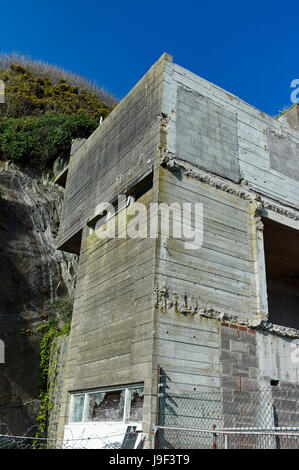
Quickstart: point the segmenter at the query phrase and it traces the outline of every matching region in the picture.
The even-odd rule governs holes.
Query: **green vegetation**
[[[101,116],[106,117],[113,107],[101,102],[97,94],[81,89],[68,83],[64,78],[59,79],[58,84],[53,84],[48,77],[42,78],[29,70],[17,64],[10,63],[10,69],[0,72],[0,78],[5,82],[5,104],[0,107],[0,116],[8,118],[16,118],[24,116],[39,116],[46,113],[53,112],[65,115],[84,114],[94,119],[99,120]]]
[[[116,98],[109,93],[103,88],[87,79],[87,78],[72,72],[66,70],[58,66],[49,64],[39,60],[34,60],[30,57],[17,53],[5,54],[7,53],[0,53],[0,71],[6,71],[10,69],[12,64],[18,64],[24,69],[28,70],[38,77],[43,79],[48,78],[54,86],[62,79],[67,81],[67,83],[76,87],[80,90],[85,90],[85,91],[98,96],[100,102],[105,103],[112,106],[117,102]]]
[[[57,298],[52,304],[52,312],[55,318],[55,320],[59,320],[60,324],[62,323],[65,329],[65,327],[70,324],[72,317],[73,306],[68,299],[64,298]]]
[[[40,368],[39,383],[40,393],[39,397],[41,401],[39,413],[36,420],[38,425],[38,429],[35,435],[38,438],[46,438],[47,436],[48,417],[53,405],[51,400],[54,383],[55,385],[56,364],[53,362],[50,368],[50,359],[53,358],[56,348],[56,343],[55,339],[59,336],[64,335],[68,335],[70,331],[72,310],[72,305],[68,299],[56,299],[52,305],[52,310],[55,316],[55,318],[50,319],[46,324],[39,327],[36,331],[37,334],[42,334],[40,354]],[[35,441],[34,447],[41,447],[40,441]]]
[[[52,397],[53,388],[55,384],[56,371],[55,354],[57,350],[56,338],[62,335],[68,335],[70,331],[73,306],[69,299],[65,298],[58,298],[51,304],[51,317],[48,322],[42,325],[35,330],[29,329],[21,329],[20,334],[25,336],[36,335],[40,336],[40,371],[38,381],[40,391],[39,395],[40,403],[39,413],[36,419],[38,429],[35,435],[36,438],[46,438],[49,414],[53,406]],[[35,440],[33,446],[35,448],[47,447],[45,441]]]
[[[16,55],[12,58],[19,59],[22,65],[9,62],[9,56],[0,55],[0,77],[5,83],[5,103],[0,105],[0,159],[13,161],[19,165],[43,170],[51,167],[54,160],[59,157],[64,158],[69,156],[71,141],[75,138],[87,138],[97,127],[101,118],[105,118],[116,107],[115,100],[110,95],[89,82],[85,79],[65,71],[57,67],[37,62]]]
[[[55,113],[51,113],[37,117],[35,116],[0,120],[0,160],[11,160],[16,163],[24,166],[42,168],[40,169],[49,168],[52,162],[59,157],[64,157],[69,155],[71,143],[72,139],[79,137],[86,138],[98,127],[98,122],[85,114],[77,114],[73,116],[67,116]]]

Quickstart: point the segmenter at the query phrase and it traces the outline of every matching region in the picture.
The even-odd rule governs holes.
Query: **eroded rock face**
[[[33,424],[38,410],[39,338],[34,335],[20,335],[20,329],[35,329],[47,320],[52,301],[58,297],[73,297],[77,264],[76,257],[56,250],[55,241],[58,230],[63,198],[63,189],[46,180],[37,179],[22,172],[14,166],[1,166],[0,171],[0,337],[5,343],[5,364],[0,364],[0,423],[6,423],[12,433],[23,433]]]

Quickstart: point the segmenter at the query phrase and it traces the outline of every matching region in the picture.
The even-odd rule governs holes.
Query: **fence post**
[[[5,346],[4,341],[0,339],[0,363],[5,363]]]
[[[160,423],[160,381],[161,371],[161,367],[162,366],[158,365],[157,370],[157,382],[156,401],[156,425],[157,427]],[[156,428],[154,436],[154,447],[155,449],[159,449],[159,437],[158,432],[159,434],[159,430],[160,429]]]
[[[217,447],[216,437],[216,433],[213,433],[213,448],[216,449]],[[217,430],[216,429],[216,425],[214,423],[213,425],[213,431]]]

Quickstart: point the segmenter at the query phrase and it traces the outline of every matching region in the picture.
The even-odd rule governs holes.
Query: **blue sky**
[[[17,51],[76,72],[96,81],[118,97],[123,98],[164,51],[173,54],[174,62],[189,69],[193,72],[233,93],[254,106],[273,116],[290,104],[290,82],[299,77],[299,39],[299,1],[254,0],[246,1],[168,1],[105,1],[88,0],[84,2],[75,0],[28,1],[1,2],[0,51],[5,52]]]

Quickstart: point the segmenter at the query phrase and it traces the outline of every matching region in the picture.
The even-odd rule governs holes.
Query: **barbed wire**
[[[82,435],[79,437],[73,437],[55,438],[43,437],[27,436],[27,434],[38,426],[33,426],[27,429],[23,435],[15,435],[10,433],[8,426],[4,423],[0,423],[0,427],[5,427],[7,432],[4,434],[0,432],[0,449],[17,448],[33,448],[37,449],[46,447],[53,448],[78,448],[78,443],[80,448],[87,448],[90,442],[98,441],[100,448],[114,448],[118,449],[123,447],[123,443],[125,436],[136,437],[140,434],[140,431],[126,431],[114,433],[101,434],[89,436],[84,436],[84,430],[82,431]],[[121,438],[118,441],[117,438]],[[67,431],[72,433],[70,430]]]
[[[299,448],[299,443],[299,391],[295,384],[281,387],[270,386],[249,390],[225,390],[218,388],[214,390],[181,391],[169,389],[165,375],[160,375],[159,387],[160,393],[150,395],[158,399],[158,420],[153,429],[155,433],[157,448],[210,448],[216,445],[221,448]],[[122,431],[114,428],[115,432],[98,433],[93,429],[92,434],[86,435],[87,428],[77,429],[65,428],[64,438],[42,437],[36,437],[30,434],[34,433],[36,426],[30,426],[23,435],[11,433],[6,423],[0,423],[0,448],[50,448],[69,449],[106,448],[115,449],[136,448],[140,441],[145,439],[145,434],[128,424],[126,430]]]

